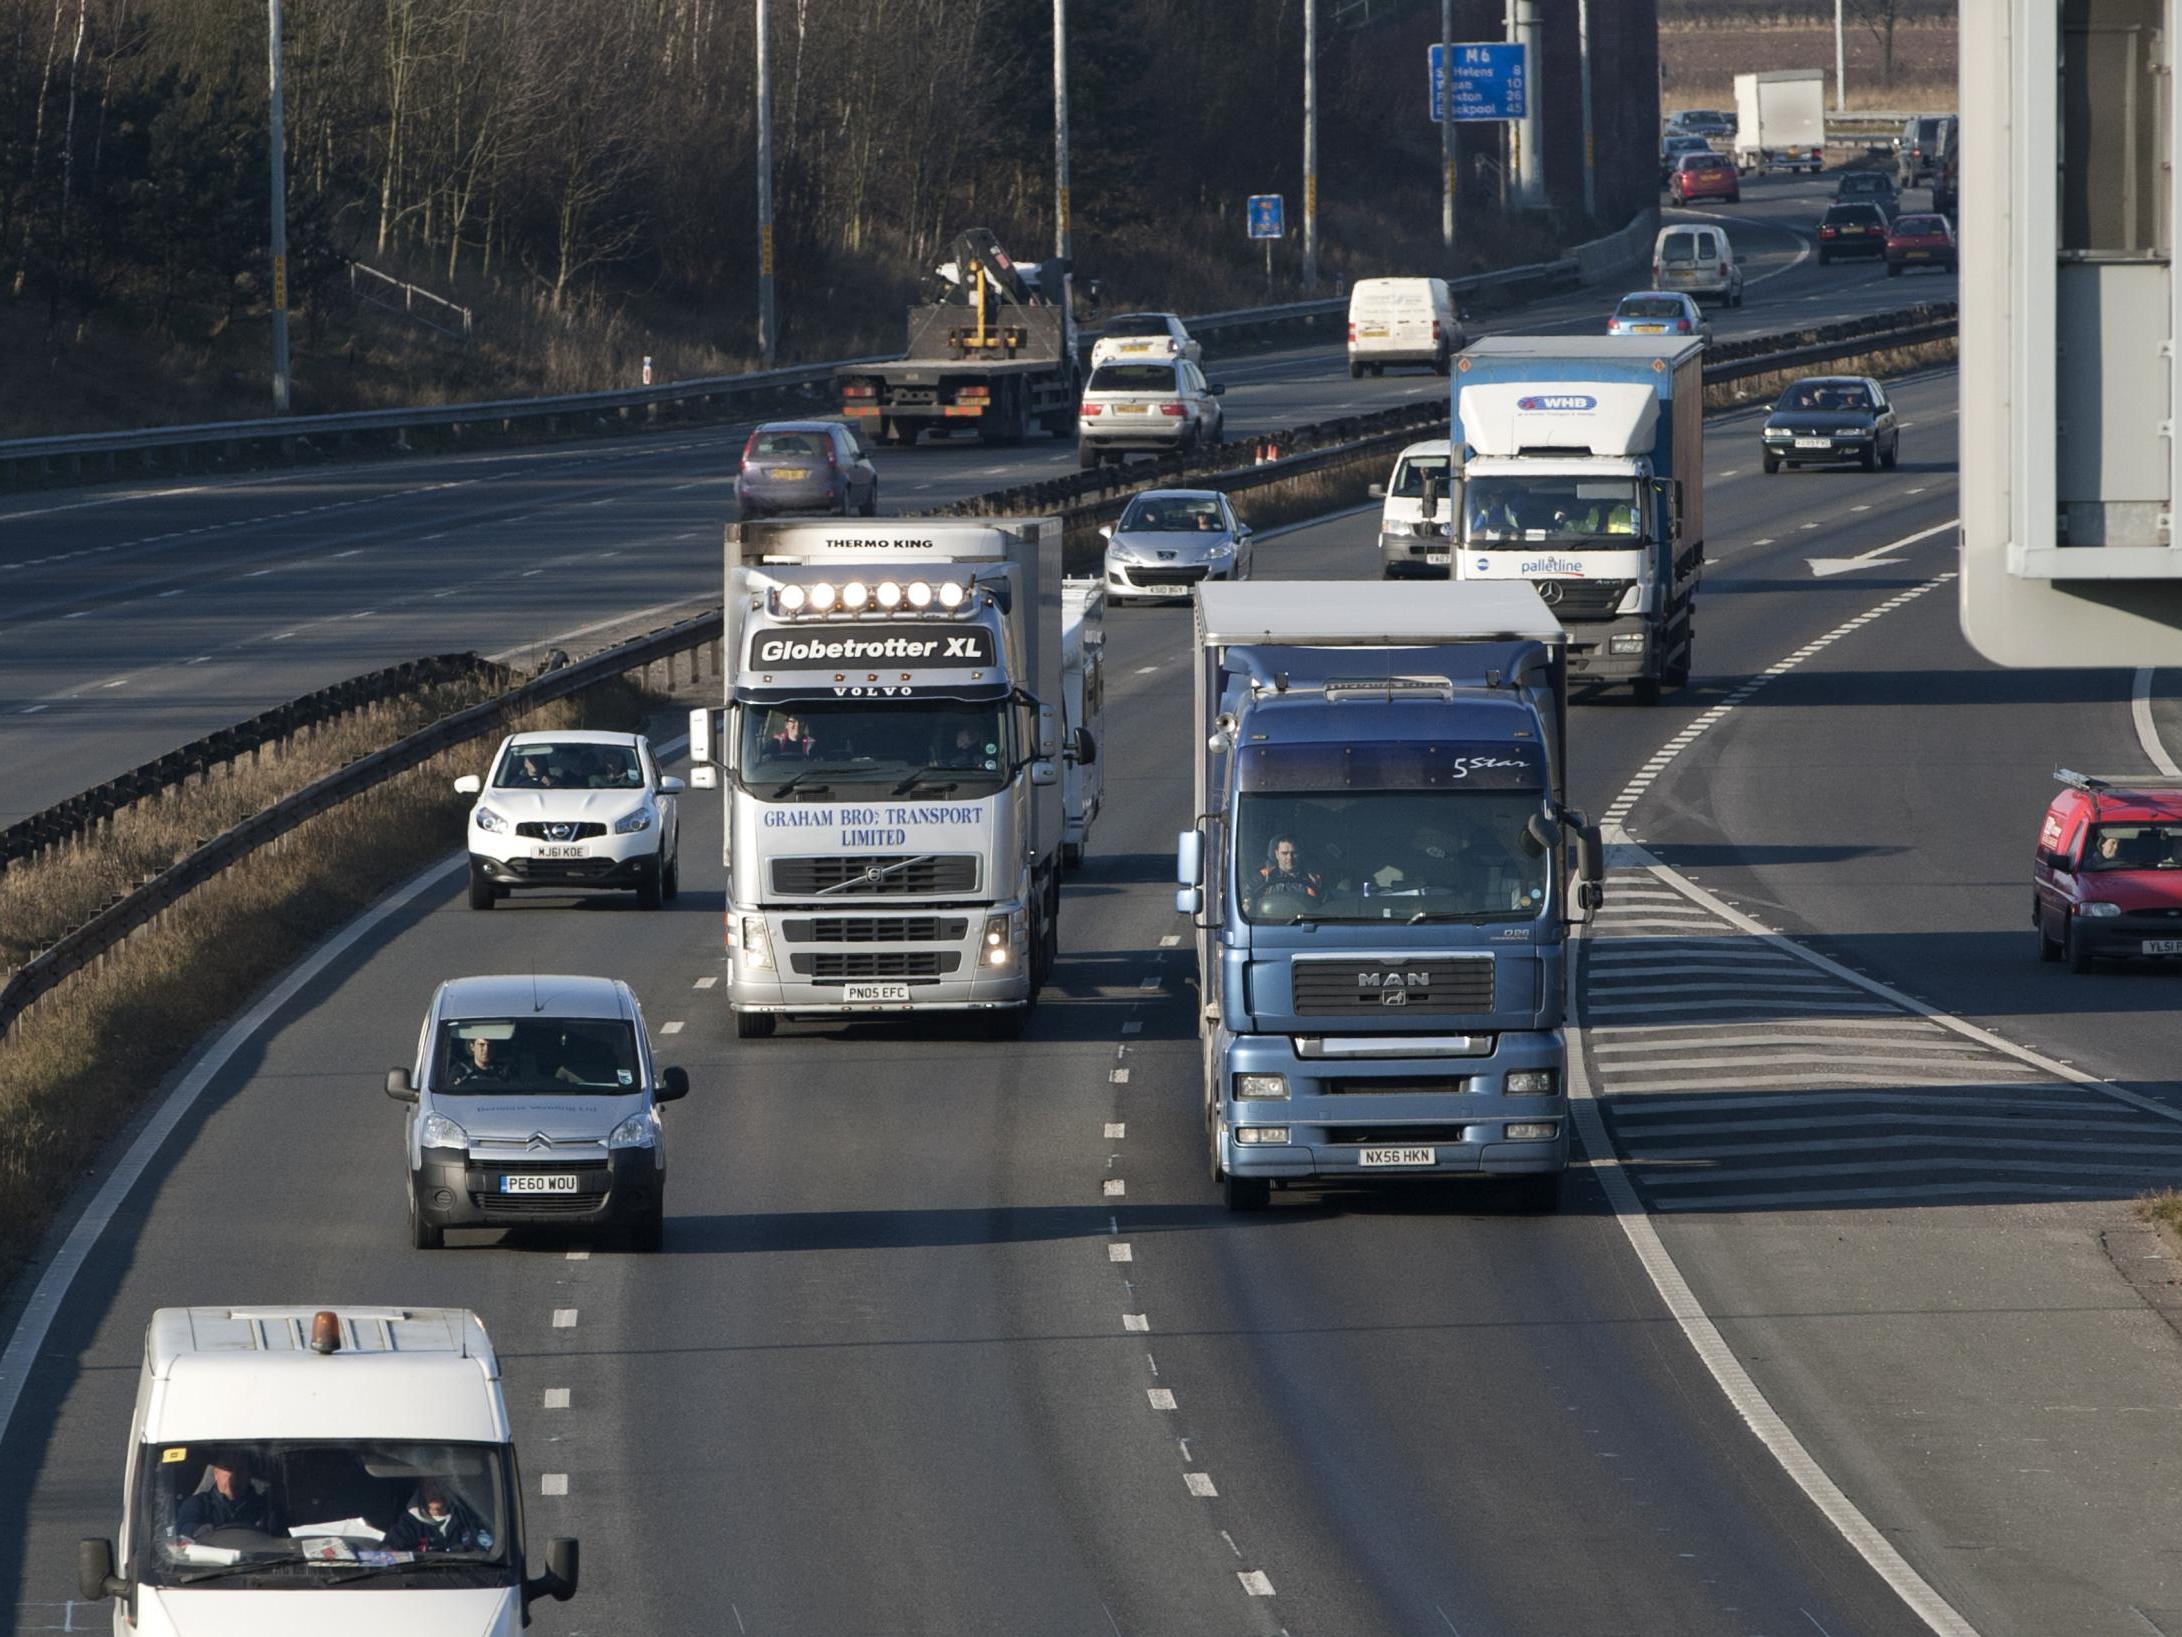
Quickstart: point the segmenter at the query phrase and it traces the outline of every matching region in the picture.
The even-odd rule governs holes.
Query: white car
[[[589,731],[538,732],[511,735],[502,742],[488,778],[470,775],[455,780],[456,792],[477,796],[468,821],[469,905],[485,910],[514,888],[635,890],[641,907],[655,909],[678,893],[678,795],[686,788],[683,779],[660,776],[649,741],[639,734]]]
[[[1094,369],[1104,363],[1183,359],[1201,364],[1201,344],[1192,338],[1178,315],[1170,313],[1138,313],[1118,316],[1106,322],[1092,351],[1091,364]]]

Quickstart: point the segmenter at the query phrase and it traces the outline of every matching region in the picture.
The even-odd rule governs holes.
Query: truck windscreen
[[[1645,510],[1638,480],[1629,477],[1519,476],[1472,476],[1465,485],[1467,539],[1481,543],[1592,540],[1618,537],[1633,540],[1645,537]]]
[[[501,1445],[386,1439],[223,1440],[146,1444],[134,1487],[135,1511],[130,1534],[134,1573],[150,1586],[293,1590],[352,1584],[368,1579],[394,1585],[416,1584],[429,1568],[431,1585],[450,1588],[512,1585],[520,1565],[512,1549],[508,1461]]]
[[[1003,788],[1021,755],[1010,712],[1003,701],[899,698],[891,700],[814,700],[742,707],[738,779],[744,790],[766,801],[923,794],[990,795]]]
[[[1542,808],[1537,791],[1422,789],[1368,791],[1246,792],[1239,797],[1236,821],[1237,894],[1245,919],[1255,923],[1530,920],[1543,913],[1548,903],[1550,859],[1528,827]]]

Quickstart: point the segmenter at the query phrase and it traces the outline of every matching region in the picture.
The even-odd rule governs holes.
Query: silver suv
[[[450,979],[436,990],[419,1036],[414,1067],[388,1070],[386,1094],[411,1107],[405,1131],[411,1243],[417,1249],[439,1249],[449,1228],[547,1227],[611,1235],[629,1250],[654,1251],[662,1245],[665,1160],[660,1106],[688,1095],[686,1071],[656,1066],[638,1002],[625,982],[595,977],[509,975]]]

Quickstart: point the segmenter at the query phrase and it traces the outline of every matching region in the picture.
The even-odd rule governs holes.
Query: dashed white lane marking
[[[568,1476],[564,1473],[543,1473],[540,1480],[540,1492],[543,1497],[562,1497],[568,1495]]]
[[[1751,543],[1754,547],[1762,547],[1776,543],[1772,537],[1754,539]]]
[[[1149,1323],[1147,1315],[1136,1313],[1125,1313],[1122,1317],[1125,1332],[1149,1333]]]
[[[344,559],[359,555],[363,548],[349,548],[332,554],[335,559]]]
[[[1739,469],[1730,469],[1721,472],[1716,475],[1722,480],[1735,477],[1740,475]]]
[[[678,1020],[665,1022],[661,1026],[661,1034],[666,1035],[673,1035],[682,1032],[685,1026],[684,1022]]]
[[[566,1260],[573,1261],[586,1261],[590,1259],[591,1252],[586,1249],[571,1249],[566,1254]]]
[[[706,976],[696,979],[693,987],[700,990],[708,990],[714,988],[718,982],[717,976]]]
[[[272,568],[263,568],[253,571],[249,571],[238,577],[247,578],[262,577],[267,576],[274,572]]]
[[[1102,1136],[1107,1140],[1123,1140],[1126,1136],[1126,1122],[1109,1122],[1104,1124]]]
[[[89,610],[82,610],[66,614],[63,618],[67,620],[75,620],[89,617],[93,611]]]
[[[1136,1036],[1142,1033],[1143,1025],[1141,1021],[1130,1021],[1122,1024],[1122,1035],[1127,1036]]]
[[[44,704],[37,704],[21,708],[17,714],[36,714],[47,710],[48,706]]]
[[[548,1388],[544,1390],[542,1407],[547,1410],[566,1409],[571,1408],[571,1388]]]
[[[1178,1407],[1175,1394],[1170,1388],[1146,1388],[1148,1402],[1151,1408],[1161,1411],[1175,1411]]]
[[[108,690],[126,686],[130,679],[125,677],[110,680],[100,684],[100,688]]]
[[[1132,1246],[1126,1243],[1110,1243],[1107,1248],[1110,1263],[1130,1263],[1134,1260]]]
[[[162,600],[180,596],[185,593],[182,588],[176,588],[158,593],[158,599]]]
[[[1110,1071],[1109,1078],[1112,1083],[1123,1084],[1130,1082],[1131,1072],[1128,1068],[1117,1068]]]
[[[1126,1189],[1125,1179],[1109,1178],[1102,1181],[1102,1196],[1107,1197],[1125,1197]]]
[[[543,569],[531,569],[533,570],[524,571],[517,577],[535,577],[543,573]]]
[[[1182,939],[1179,934],[1170,934],[1162,935],[1160,942],[1161,947],[1177,947]]]
[[[1276,1595],[1274,1588],[1268,1576],[1261,1570],[1238,1571],[1238,1578],[1247,1594],[1253,1597],[1272,1597]]]
[[[552,1327],[557,1328],[573,1328],[577,1326],[579,1310],[572,1308],[552,1310]]]
[[[1151,674],[1157,671],[1160,667],[1157,665],[1138,666],[1136,674]]]
[[[1146,991],[1156,991],[1162,987],[1163,980],[1160,974],[1154,973],[1146,976],[1140,983],[1140,989]]]
[[[1217,1498],[1218,1492],[1213,1480],[1209,1474],[1202,1472],[1185,1472],[1184,1479],[1187,1490],[1192,1496],[1204,1498]]]

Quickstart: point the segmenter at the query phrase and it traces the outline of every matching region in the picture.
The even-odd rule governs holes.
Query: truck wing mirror
[[[1579,856],[1579,880],[1575,896],[1578,921],[1587,923],[1604,902],[1604,846],[1598,826],[1582,822],[1576,831]]]
[[[1176,882],[1182,887],[1201,887],[1204,879],[1203,856],[1203,833],[1194,829],[1178,833]]]
[[[555,1537],[549,1543],[547,1553],[547,1572],[543,1576],[525,1580],[521,1591],[525,1608],[541,1596],[564,1602],[575,1596],[579,1582],[580,1561],[578,1541],[570,1537]]]
[[[414,1103],[418,1101],[418,1093],[412,1082],[411,1071],[405,1067],[396,1067],[388,1069],[385,1079],[385,1092],[391,1098],[402,1103]]]
[[[80,1541],[78,1552],[78,1590],[83,1601],[94,1603],[117,1596],[133,1599],[133,1588],[116,1575],[114,1547],[111,1539],[87,1538]],[[133,1607],[130,1618],[134,1620]]]
[[[1438,520],[1441,498],[1441,484],[1437,474],[1426,473],[1422,480],[1422,510],[1424,521],[1434,521]]]
[[[702,767],[716,763],[718,716],[711,707],[699,707],[689,712],[689,759],[693,767]]]
[[[1042,704],[1037,707],[1038,754],[1041,759],[1049,759],[1059,755],[1061,750],[1060,720],[1059,711],[1055,706]]]
[[[1096,763],[1098,755],[1096,740],[1087,728],[1077,728],[1071,736],[1070,753],[1077,765],[1086,766]]]

